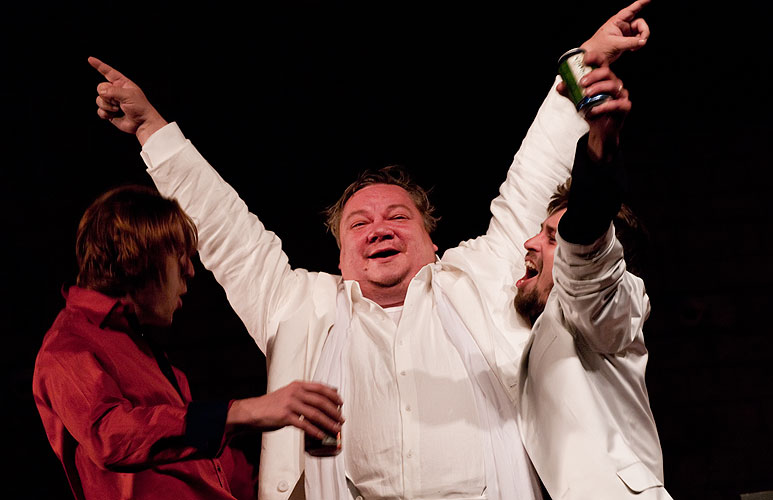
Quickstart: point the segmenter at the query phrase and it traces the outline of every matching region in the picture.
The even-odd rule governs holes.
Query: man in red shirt
[[[146,331],[147,326],[170,326],[174,312],[180,308],[194,269],[190,259],[197,247],[196,226],[175,201],[163,197],[150,187],[126,186],[105,193],[88,208],[79,225],[75,247],[79,269],[76,285],[65,291],[66,304],[44,339],[36,361],[32,391],[51,445],[62,463],[76,499],[234,499],[227,472],[233,460],[226,442],[233,433],[247,427],[268,431],[292,425],[319,437],[340,431],[342,402],[335,389],[318,383],[295,382],[264,396],[233,401],[193,402],[186,376],[174,367]]]

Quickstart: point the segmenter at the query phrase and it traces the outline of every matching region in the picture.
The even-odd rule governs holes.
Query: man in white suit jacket
[[[539,223],[553,187],[569,175],[576,140],[588,129],[570,102],[551,89],[521,147],[491,208],[493,218],[486,234],[449,251],[438,260],[430,236],[429,212],[419,210],[414,186],[383,176],[342,198],[338,230],[341,276],[292,269],[276,235],[266,230],[238,196],[193,147],[174,123],[167,123],[148,102],[141,90],[123,75],[96,59],[90,61],[109,81],[98,85],[98,113],[123,131],[134,133],[143,146],[142,156],[160,192],[177,199],[198,225],[201,260],[225,289],[229,301],[268,360],[267,390],[271,391],[295,380],[318,380],[338,387],[344,402],[344,452],[332,459],[316,459],[303,453],[303,434],[292,428],[263,434],[259,497],[264,499],[317,498],[328,500],[348,498],[361,493],[365,498],[539,499],[537,479],[521,443],[514,407],[518,391],[518,363],[530,333],[529,324],[512,309],[512,283],[523,271],[523,243]],[[650,31],[636,15],[645,2],[640,0],[608,22],[590,41],[611,60],[622,51],[642,46]],[[313,402],[300,398],[288,407],[287,422],[309,433],[319,434]],[[606,80],[607,90],[616,90],[621,84],[611,75]]]
[[[540,232],[525,243],[527,273],[517,282],[516,310],[533,321],[533,334],[521,362],[519,413],[520,430],[529,456],[552,499],[670,499],[663,485],[662,453],[645,383],[647,355],[642,329],[651,307],[642,280],[626,270],[622,243],[615,237],[615,226],[631,235],[638,223],[621,201],[623,186],[617,143],[621,123],[631,105],[602,117],[590,116],[590,134],[579,140],[571,179],[554,194]]]

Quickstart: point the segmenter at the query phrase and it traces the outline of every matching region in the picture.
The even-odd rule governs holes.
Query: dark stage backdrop
[[[74,278],[74,235],[81,213],[99,193],[128,182],[149,184],[136,140],[97,118],[94,101],[100,76],[86,63],[89,55],[100,57],[138,83],[165,117],[174,120],[262,220],[281,237],[293,266],[336,273],[338,249],[323,228],[320,213],[362,168],[405,163],[423,184],[430,187],[442,218],[435,239],[441,251],[486,231],[489,205],[554,75],[557,56],[585,40],[602,22],[628,2],[538,2],[527,7],[515,2],[290,2],[246,7],[236,2],[211,2],[197,6],[159,1],[151,3],[15,2],[2,13],[2,182],[4,365],[3,427],[6,437],[5,498],[70,499],[65,476],[46,440],[30,391],[34,358],[44,334],[63,304],[60,287]],[[677,499],[737,499],[741,493],[773,488],[773,353],[768,315],[771,305],[770,161],[766,155],[771,135],[769,68],[764,14],[737,2],[715,12],[657,0],[644,11],[654,34],[644,50],[624,57],[613,67],[630,89],[634,105],[623,136],[632,191],[630,202],[644,220],[651,234],[646,273],[653,309],[646,331],[650,355],[648,381],[652,406],[662,439],[667,487]],[[189,374],[196,397],[248,397],[264,391],[265,362],[210,274],[197,263],[197,273],[169,341],[172,359]]]

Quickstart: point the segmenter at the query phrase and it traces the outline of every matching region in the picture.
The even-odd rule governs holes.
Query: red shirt
[[[71,287],[66,294],[66,305],[46,335],[37,357],[33,380],[33,394],[50,443],[63,465],[75,497],[79,499],[233,499],[224,468],[231,469],[233,462],[229,449],[223,446],[222,427],[215,448],[222,454],[217,458],[209,458],[186,439],[186,418],[191,400],[190,390],[185,374],[172,368],[180,392],[164,374],[148,343],[130,327],[122,302],[92,290]]]

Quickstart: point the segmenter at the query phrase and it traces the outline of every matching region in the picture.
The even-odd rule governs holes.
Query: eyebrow
[[[353,211],[347,215],[347,216],[343,219],[347,221],[356,216],[363,215],[369,215],[369,211],[365,209],[361,209]],[[406,210],[410,212],[411,208],[405,204],[400,203],[398,204],[393,204],[386,207],[387,212],[397,209],[402,209]]]
[[[544,222],[540,224],[540,227],[541,231],[546,231],[549,235],[554,236],[557,231],[557,226],[555,226],[549,225]]]

